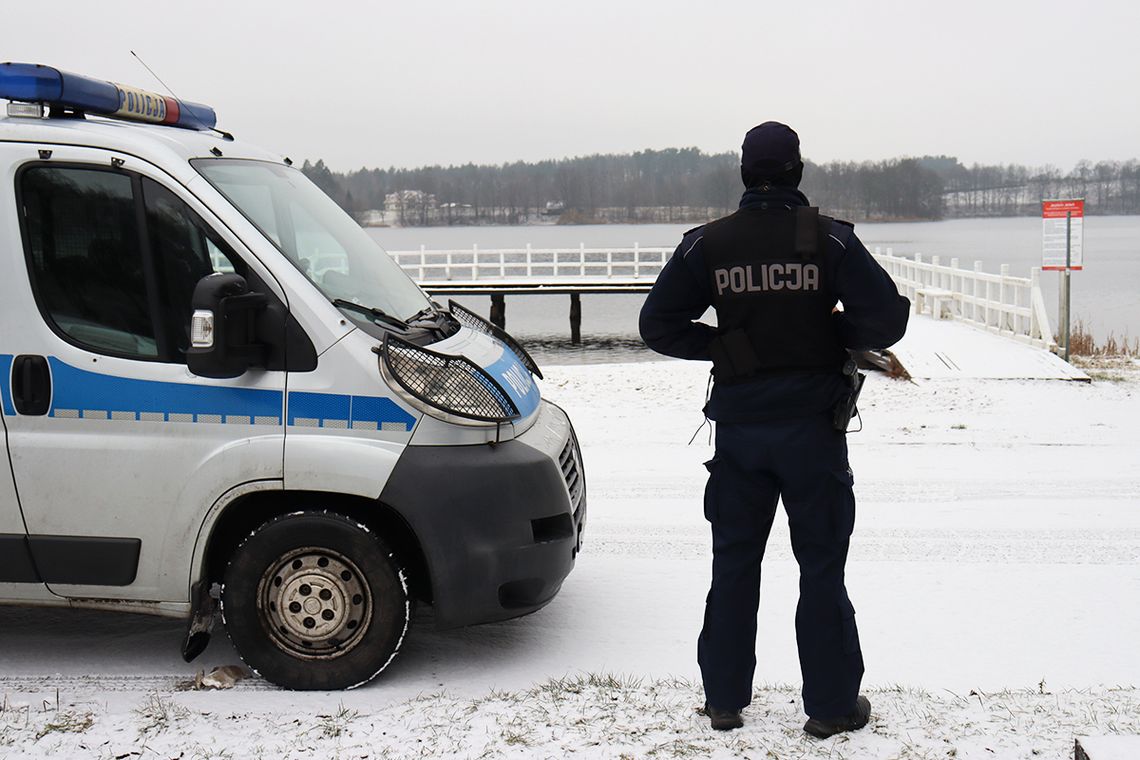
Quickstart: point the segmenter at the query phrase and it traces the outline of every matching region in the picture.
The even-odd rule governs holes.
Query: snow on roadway
[[[289,693],[252,679],[224,692],[178,690],[198,668],[238,662],[223,636],[193,665],[179,659],[182,623],[85,611],[0,609],[0,757],[563,757],[1008,757],[1069,756],[1077,735],[1140,734],[1140,605],[1140,364],[1094,373],[1094,383],[946,378],[905,382],[872,375],[863,394],[864,431],[849,438],[859,514],[848,569],[849,589],[857,609],[874,717],[868,730],[820,742],[803,735],[793,630],[796,578],[785,526],[778,519],[764,567],[756,697],[741,731],[715,735],[694,709],[702,703],[694,650],[709,573],[709,540],[700,505],[709,448],[705,431],[685,446],[698,426],[707,373],[700,364],[664,363],[547,367],[544,393],[570,411],[583,444],[589,491],[589,520],[584,551],[561,593],[545,610],[519,620],[446,633],[432,630],[430,610],[421,610],[404,650],[386,674],[363,689],[342,693]]]

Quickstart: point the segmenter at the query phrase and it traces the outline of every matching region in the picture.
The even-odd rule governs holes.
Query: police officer
[[[882,349],[902,338],[911,306],[855,235],[852,224],[820,215],[797,188],[803,172],[798,135],[786,125],[766,121],[745,134],[740,171],[746,188],[737,212],[687,232],[660,274],[640,313],[640,332],[648,347],[670,357],[711,361],[714,384],[704,413],[717,423],[715,456],[705,465],[710,472],[703,505],[712,530],[714,565],[697,652],[706,696],[705,710],[714,729],[727,730],[742,726],[741,710],[751,702],[761,561],[780,498],[788,515],[793,552],[801,570],[796,625],[807,732],[820,738],[865,726],[871,705],[859,692],[863,666],[853,608],[844,586],[844,568],[855,517],[853,478],[847,459],[845,402],[851,391],[850,376],[842,374],[850,349]],[[711,305],[716,311],[717,327],[697,321]]]

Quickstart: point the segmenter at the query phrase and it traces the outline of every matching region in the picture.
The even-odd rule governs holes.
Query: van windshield
[[[261,161],[237,159],[197,159],[192,162],[196,169],[235,206],[331,301],[349,307],[353,304],[382,312],[402,320],[410,318],[431,306],[428,298],[387,254],[334,202],[299,171],[293,168]],[[351,316],[361,318],[362,309],[346,309]]]

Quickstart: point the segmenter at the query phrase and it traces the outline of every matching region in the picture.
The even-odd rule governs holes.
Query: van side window
[[[121,357],[183,363],[189,343],[192,293],[201,278],[216,272],[248,274],[246,266],[188,205],[172,192],[151,179],[133,173],[92,167],[32,165],[21,174],[20,187],[24,213],[31,283],[42,312],[59,334],[89,350]]]
[[[138,358],[158,359],[159,352],[149,305],[132,180],[129,175],[99,169],[36,167],[23,172],[21,186],[32,281],[41,308],[57,329],[80,344],[105,353]]]
[[[199,216],[184,202],[166,188],[147,178],[141,178],[150,248],[156,263],[161,319],[178,357],[182,357],[189,346],[192,294],[200,279],[216,272],[247,274],[245,267],[228,246],[216,236]]]

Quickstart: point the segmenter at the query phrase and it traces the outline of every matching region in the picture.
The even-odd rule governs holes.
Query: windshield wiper
[[[413,324],[419,321],[424,320],[428,321],[433,324],[438,323],[440,316],[440,312],[434,306],[430,304],[405,320],[409,324]]]
[[[409,329],[409,324],[403,320],[389,314],[381,309],[356,303],[342,298],[336,298],[331,302],[336,306],[353,310],[371,317],[376,320],[384,322],[401,329],[405,331]]]

